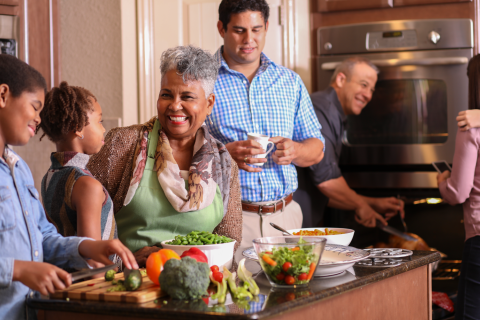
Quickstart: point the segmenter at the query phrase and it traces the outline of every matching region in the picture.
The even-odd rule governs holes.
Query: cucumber
[[[116,271],[114,270],[108,270],[105,274],[105,280],[108,281],[113,281],[115,277]]]
[[[132,272],[127,276],[129,277],[125,278],[124,285],[127,291],[134,291],[138,289],[141,286],[142,282],[142,276],[139,270],[132,270]]]

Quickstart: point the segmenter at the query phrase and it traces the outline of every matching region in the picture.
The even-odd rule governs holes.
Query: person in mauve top
[[[455,319],[480,319],[480,156],[480,128],[472,128],[465,130],[459,128],[457,132],[452,168],[452,172],[446,170],[437,176],[438,187],[444,201],[452,205],[463,203],[464,221],[466,236],[462,261],[455,315]],[[467,70],[469,81],[469,109],[480,109],[480,55],[476,55],[470,60]]]
[[[268,28],[269,6],[265,0],[223,0],[219,7],[219,21],[217,26],[224,43],[214,55],[220,65],[219,72],[215,86],[216,103],[207,125],[212,135],[226,145],[229,152],[240,168],[239,175],[242,194],[243,224],[242,248],[251,246],[253,238],[282,234],[267,223],[272,222],[287,228],[300,228],[302,224],[302,213],[298,204],[292,200],[292,194],[297,188],[297,176],[294,164],[305,167],[319,162],[323,158],[324,140],[320,131],[321,127],[315,115],[309,95],[300,77],[294,72],[273,62],[262,52]],[[265,153],[260,144],[252,140],[247,140],[247,133],[264,134],[276,145],[272,152],[265,158],[253,158],[254,155]],[[263,163],[262,167],[255,166],[254,163]]]
[[[72,281],[70,274],[59,268],[80,268],[89,267],[85,259],[89,258],[104,264],[112,264],[108,257],[113,254],[118,254],[127,268],[138,268],[133,255],[119,240],[97,241],[89,238],[73,237],[63,237],[57,231],[54,225],[48,222],[30,171],[27,165],[8,145],[23,146],[35,135],[35,131],[41,120],[39,115],[43,107],[46,90],[46,82],[39,72],[15,57],[5,54],[0,55],[0,192],[0,319],[36,319],[36,313],[25,304],[26,297],[35,296],[35,291],[44,295],[69,287]]]

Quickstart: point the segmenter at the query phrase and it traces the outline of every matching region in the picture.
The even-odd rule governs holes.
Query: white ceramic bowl
[[[165,243],[175,240],[171,239],[160,242],[164,249],[170,249],[176,252],[180,257],[183,252],[188,250],[193,247],[200,249],[207,257],[209,267],[213,265],[217,265],[222,271],[224,269],[220,268],[225,265],[228,269],[231,269],[233,260],[234,248],[235,244],[235,240],[231,242],[218,244],[206,245],[171,245]]]
[[[327,244],[336,244],[341,245],[348,246],[352,240],[354,235],[354,230],[352,229],[340,228],[328,228],[328,230],[334,231],[343,232],[343,234],[330,235],[314,236],[311,237],[320,237],[327,239]],[[326,228],[305,228],[301,229],[294,229],[286,230],[292,234],[295,232],[298,232],[302,230],[307,231],[313,231],[316,229],[320,230],[324,232]],[[303,236],[305,237],[309,237],[311,236]],[[288,234],[283,234],[286,235]]]

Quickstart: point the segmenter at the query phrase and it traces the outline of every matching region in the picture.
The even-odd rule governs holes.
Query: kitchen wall
[[[104,124],[107,130],[122,124],[129,125],[137,122],[136,51],[136,37],[135,0],[59,0],[59,9],[60,53],[59,57],[61,71],[60,80],[65,80],[71,85],[84,87],[90,90],[97,98],[102,107],[103,115],[105,120]],[[50,166],[50,153],[55,151],[55,146],[45,137],[40,143],[38,134],[26,146],[14,148],[27,163],[32,171],[36,188],[40,191],[41,180]]]
[[[104,117],[111,118],[115,117],[122,118],[122,70],[121,11],[121,4],[119,0],[81,0],[61,0],[59,5],[60,9],[60,25],[62,80],[68,81],[70,85],[82,86],[90,90],[97,98],[102,108]]]

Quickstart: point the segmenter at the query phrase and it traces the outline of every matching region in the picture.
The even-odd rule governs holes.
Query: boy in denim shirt
[[[0,319],[24,319],[31,316],[35,317],[35,313],[28,312],[25,301],[26,297],[33,295],[34,290],[46,295],[67,287],[71,284],[70,274],[59,268],[82,268],[89,267],[85,259],[92,259],[107,265],[112,264],[108,256],[115,253],[119,255],[127,268],[138,268],[132,253],[117,240],[105,241],[97,241],[87,238],[73,237],[65,238],[58,234],[54,225],[48,222],[41,203],[30,171],[26,163],[6,145],[25,145],[34,134],[40,122],[39,113],[43,107],[46,88],[45,80],[37,71],[25,63],[10,55],[0,54],[0,149],[2,154],[0,161]]]

